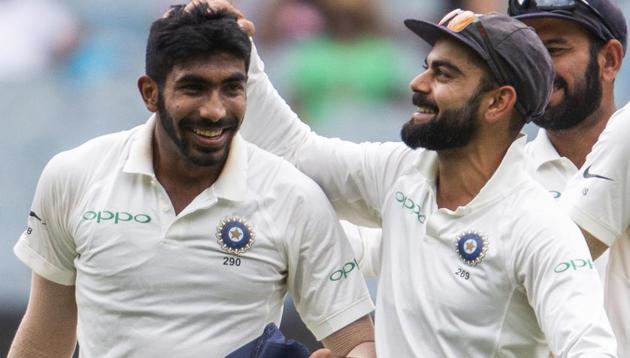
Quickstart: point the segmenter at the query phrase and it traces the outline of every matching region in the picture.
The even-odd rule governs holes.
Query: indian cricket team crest
[[[473,231],[468,231],[459,235],[456,241],[456,250],[462,260],[467,264],[471,266],[475,266],[482,262],[487,252],[488,242],[486,238],[480,233]]]
[[[228,253],[237,255],[241,254],[250,249],[254,242],[255,238],[255,234],[251,226],[242,218],[234,216],[235,217],[227,217],[222,220],[217,227],[216,232],[217,241],[223,250]]]

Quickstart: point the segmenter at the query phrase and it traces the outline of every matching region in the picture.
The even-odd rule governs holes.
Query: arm
[[[524,288],[529,302],[535,313],[540,326],[554,355],[558,357],[616,357],[616,340],[604,309],[603,289],[586,244],[577,226],[571,222],[569,218],[556,211],[552,204],[549,209],[539,212],[525,220],[518,221],[513,232],[526,234],[514,239],[514,256],[510,261],[514,261],[517,283]]]
[[[583,235],[584,235],[592,257],[594,260],[600,257],[608,248],[608,246],[599,240],[594,236],[584,229],[580,228]]]
[[[572,218],[582,229],[594,259],[600,255],[618,239],[628,235],[630,227],[630,162],[628,158],[630,151],[630,143],[627,139],[630,128],[630,105],[627,105],[613,115],[588,156],[582,168],[568,183],[560,202]]]
[[[376,357],[374,342],[373,324],[370,316],[365,316],[329,336],[325,338],[322,342],[326,349],[321,349],[313,353],[309,358],[317,358],[350,357],[355,357],[359,358],[368,357]]]
[[[374,309],[363,277],[360,273],[356,259],[333,210],[320,188],[301,174],[297,173],[305,181],[294,183],[300,187],[292,188],[293,184],[281,186],[285,192],[301,192],[296,201],[288,199],[279,204],[287,214],[286,221],[275,224],[283,227],[283,244],[286,248],[288,270],[287,279],[288,288],[294,299],[296,308],[306,325],[316,338],[344,355],[363,340],[370,339],[372,335],[371,323],[368,319],[369,329],[365,327],[365,317]],[[368,336],[357,334],[367,329]],[[351,346],[343,346],[342,343],[351,343]],[[359,338],[358,343],[350,339]],[[286,179],[292,179],[285,174]],[[347,348],[346,352],[339,351]]]
[[[266,150],[275,154],[294,164],[297,168],[316,182],[324,191],[341,218],[360,225],[373,226],[380,226],[380,210],[389,191],[403,172],[417,160],[419,154],[401,143],[363,143],[359,144],[334,138],[328,138],[317,135],[305,124],[299,118],[279,95],[264,72],[264,65],[254,47],[248,78],[248,102],[246,114],[240,132],[247,140]]]
[[[77,312],[74,294],[75,290],[74,286],[64,286],[45,279],[34,273],[32,276],[31,291],[28,306],[26,312],[11,346],[8,356],[9,358],[44,357],[71,357],[75,349],[76,343],[76,332]]]

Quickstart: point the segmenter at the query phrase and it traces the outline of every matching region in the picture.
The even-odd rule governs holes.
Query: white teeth
[[[207,129],[194,129],[193,132],[198,135],[211,138],[220,136],[223,132],[223,130],[221,129],[215,129],[211,130]]]
[[[416,108],[419,113],[428,114],[435,114],[436,112],[436,110],[432,108],[424,106],[420,106]]]

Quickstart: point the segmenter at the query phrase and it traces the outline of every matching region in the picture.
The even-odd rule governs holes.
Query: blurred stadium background
[[[151,21],[160,16],[171,2],[164,0],[58,0],[0,0],[0,114],[4,128],[0,133],[0,161],[6,166],[0,172],[0,274],[0,355],[5,356],[27,302],[31,272],[14,257],[12,247],[23,230],[38,177],[48,159],[57,152],[69,149],[97,135],[127,129],[144,122],[148,116],[137,90],[136,80],[143,72],[145,41]],[[398,139],[399,128],[413,110],[408,83],[420,70],[428,49],[401,24],[406,17],[439,20],[447,10],[458,7],[484,12],[492,10],[505,11],[505,0],[388,0],[233,0],[257,26],[256,43],[267,66],[267,71],[281,93],[319,133],[358,141],[369,140],[382,141]],[[302,328],[289,299],[282,329],[289,335],[315,347],[315,342]],[[630,100],[630,74],[627,63],[616,83],[618,107]],[[630,14],[630,3],[624,0],[621,4],[626,14]],[[537,129],[529,125],[526,130],[531,137]],[[375,281],[369,281],[370,287],[375,293]]]

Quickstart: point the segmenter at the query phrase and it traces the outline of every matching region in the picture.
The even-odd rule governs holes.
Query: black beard
[[[157,103],[158,115],[161,124],[172,141],[178,148],[183,155],[193,164],[198,166],[209,167],[223,166],[227,158],[227,150],[225,156],[217,157],[213,155],[215,151],[207,151],[202,148],[195,148],[205,155],[194,155],[193,152],[192,144],[183,138],[179,137],[172,118],[165,108],[163,97],[162,93],[158,93],[158,99]],[[231,127],[238,128],[238,118],[223,118],[214,124],[221,127]],[[194,126],[200,122],[209,123],[209,120],[189,118],[184,118],[180,123],[180,128],[187,126]],[[225,125],[230,122],[230,125]]]
[[[602,85],[598,76],[600,68],[596,58],[596,54],[591,53],[591,58],[584,75],[583,80],[576,82],[573,92],[569,92],[567,82],[562,78],[556,77],[556,85],[564,90],[565,95],[562,101],[558,104],[554,106],[548,106],[544,113],[541,117],[533,119],[533,122],[544,129],[553,130],[563,130],[572,128],[579,124],[596,111],[600,106],[603,93]]]
[[[401,132],[401,138],[404,143],[412,149],[416,149],[420,147],[437,151],[462,147],[466,145],[470,142],[477,132],[479,127],[478,118],[478,113],[482,95],[482,91],[477,91],[473,97],[462,107],[455,109],[440,110],[437,116],[427,123],[421,124],[415,124],[413,119],[403,125]],[[415,105],[419,106],[425,104],[437,108],[435,104],[429,102],[423,94],[415,93],[413,101]]]

